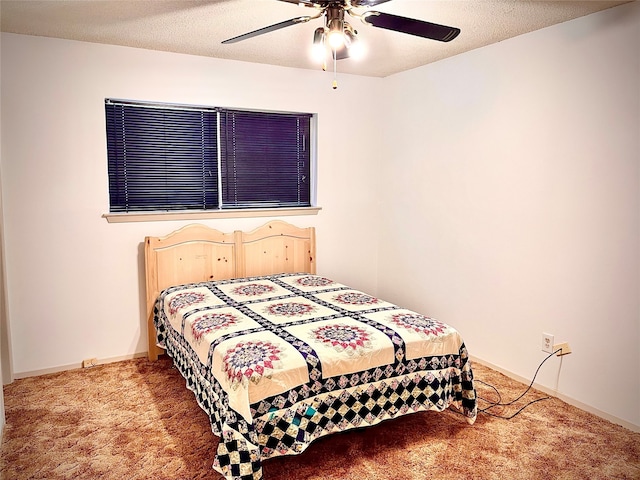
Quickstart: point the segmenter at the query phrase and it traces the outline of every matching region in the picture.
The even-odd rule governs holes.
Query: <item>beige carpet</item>
[[[185,388],[183,379],[166,357],[153,363],[140,359],[16,381],[4,388],[7,422],[1,449],[0,471],[3,479],[181,479],[222,479],[211,467],[217,439],[211,432],[207,417],[199,408],[192,393]],[[399,479],[403,480],[448,479],[640,479],[640,435],[568,405],[557,398],[536,402],[510,421],[480,414],[474,426],[469,426],[461,416],[452,412],[414,414],[373,427],[330,436],[317,441],[301,455],[271,459],[263,463],[264,480],[322,479],[330,480]],[[485,367],[475,364],[475,377],[496,386],[506,401],[515,398],[527,387]],[[534,391],[512,406],[493,411],[508,416],[527,402],[546,395]],[[479,396],[495,398],[495,393],[478,383]]]

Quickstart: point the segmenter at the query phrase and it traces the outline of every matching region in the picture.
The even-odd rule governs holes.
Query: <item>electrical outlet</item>
[[[554,349],[554,335],[542,332],[542,351],[549,353],[553,353]]]
[[[561,356],[566,355],[572,353],[568,342],[562,342],[553,346],[553,352],[558,351],[557,356]]]
[[[93,367],[97,365],[97,358],[89,358],[91,359],[87,359],[83,360],[82,364],[83,368],[88,368]]]

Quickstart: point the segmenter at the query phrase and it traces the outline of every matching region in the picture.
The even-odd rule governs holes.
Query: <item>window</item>
[[[200,107],[126,102],[107,99],[105,103],[110,205],[110,212],[127,212],[236,209],[241,208],[282,208],[311,206],[311,171],[313,136],[313,115],[304,113],[259,112],[212,107]]]

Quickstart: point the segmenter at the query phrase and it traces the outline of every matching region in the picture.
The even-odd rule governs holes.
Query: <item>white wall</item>
[[[546,362],[538,381],[570,398],[632,424],[640,426],[640,183],[640,4],[636,2],[529,34],[392,77],[386,85],[392,115],[388,127],[387,143],[396,149],[382,173],[388,186],[381,206],[379,295],[427,313],[459,328],[472,355],[528,379],[546,355],[541,350],[541,332],[554,333],[556,341],[569,341],[574,354]]]
[[[100,216],[108,211],[108,185],[104,115],[104,97],[319,113],[319,204],[323,209],[318,216],[285,218],[301,226],[313,225],[318,228],[318,271],[369,290],[376,289],[376,225],[370,217],[375,192],[375,164],[380,140],[367,136],[368,123],[355,122],[353,113],[371,119],[377,111],[363,99],[372,97],[382,81],[338,74],[339,89],[331,89],[332,73],[289,69],[160,52],[10,34],[2,34],[2,163],[9,306],[15,375],[78,364],[85,358],[107,359],[147,351],[146,340],[142,243],[146,235],[164,235],[188,222],[109,224]],[[224,231],[256,228],[269,218],[201,222]],[[357,231],[368,240],[355,249],[341,236],[345,228]],[[353,141],[366,136],[368,142]]]

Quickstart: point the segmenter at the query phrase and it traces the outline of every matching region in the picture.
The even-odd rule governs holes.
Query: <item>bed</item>
[[[227,479],[258,480],[262,478],[262,461],[275,456],[301,453],[316,439],[335,432],[373,425],[408,413],[455,408],[472,425],[477,413],[473,374],[466,347],[459,333],[449,325],[395,305],[316,273],[315,228],[300,228],[281,221],[273,221],[251,232],[222,232],[200,225],[189,225],[166,236],[145,238],[145,255],[150,361],[164,351],[170,356],[209,418],[213,432],[220,438],[212,467]]]

